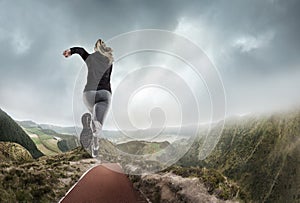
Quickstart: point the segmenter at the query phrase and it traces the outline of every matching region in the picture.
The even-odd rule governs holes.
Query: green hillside
[[[117,148],[122,151],[130,154],[139,155],[152,154],[160,151],[169,146],[170,143],[166,141],[164,142],[156,142],[138,141],[132,141],[128,142],[120,144],[117,145]]]
[[[216,169],[228,177],[238,182],[243,189],[248,192],[251,199],[258,202],[293,202],[300,201],[300,194],[299,190],[300,180],[300,111],[291,111],[291,112],[272,114],[274,115],[250,116],[244,117],[237,119],[231,119],[227,120],[221,137],[216,147],[210,155],[203,162],[197,159],[203,140],[196,142],[187,154],[181,159],[179,163],[184,166],[204,166]]]
[[[37,127],[22,127],[25,131],[31,138],[37,146],[37,148],[41,151],[46,155],[54,155],[63,152],[69,151],[75,148],[79,145],[76,137],[71,135],[61,134],[49,129],[44,129],[39,126]]]
[[[51,125],[39,124],[36,123],[32,121],[17,121],[17,122],[24,130],[30,137],[34,142],[39,150],[46,155],[54,155],[63,152],[71,151],[73,149],[79,146],[79,142],[76,136],[69,134],[59,133],[52,129],[58,129],[62,131],[70,129],[69,127],[60,127]],[[47,127],[51,127],[51,129],[49,128]]]
[[[33,158],[37,158],[43,156],[43,152],[42,154],[37,148],[35,144],[30,138],[18,124],[8,115],[3,111],[0,108],[0,141],[18,143],[29,151]]]

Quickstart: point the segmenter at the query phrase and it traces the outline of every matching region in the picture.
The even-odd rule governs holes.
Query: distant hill
[[[228,177],[238,182],[241,187],[248,193],[250,198],[256,202],[293,202],[300,201],[299,184],[300,186],[300,111],[297,110],[284,113],[275,113],[272,115],[251,115],[244,117],[227,119],[221,137],[217,145],[211,154],[203,161],[198,160],[198,154],[204,140],[200,138],[198,142],[195,142],[189,151],[178,163],[183,166],[203,166],[216,169]]]
[[[166,141],[170,143],[183,138],[189,138],[191,134],[195,132],[197,125],[182,125],[184,126],[172,127],[169,126],[163,129],[157,128],[130,130],[123,129],[121,130],[103,130],[103,137],[107,139],[116,144],[125,143],[133,140],[128,138],[127,134],[135,138],[140,141],[162,142]],[[26,129],[31,128],[37,128],[41,131],[44,131],[44,133],[50,135],[49,133],[55,132],[56,134],[72,136],[78,135],[81,131],[81,127],[63,127],[55,125],[45,124],[39,124],[33,121],[29,120],[23,121],[16,121],[20,126]],[[210,125],[204,124],[198,124],[201,126],[200,131],[206,132],[209,126]],[[212,123],[211,126],[215,126],[215,123]],[[160,135],[153,138],[153,135],[159,135]],[[67,137],[62,138],[68,140]]]
[[[53,130],[49,129],[44,129],[39,125],[36,127],[29,127],[25,125],[25,128],[23,125],[22,127],[25,131],[31,138],[37,146],[37,148],[41,151],[46,155],[54,155],[63,152],[69,151],[79,146],[79,142],[76,136],[65,134],[58,133]],[[29,125],[32,126],[34,125]]]
[[[54,125],[44,124],[40,124],[39,126],[44,129],[49,129],[61,134],[65,134],[74,135],[76,134],[76,130],[75,127],[63,127]]]
[[[27,127],[26,128],[30,127],[30,128],[34,127],[38,127],[39,125],[36,123],[32,121],[28,120],[24,121],[16,121],[17,123],[23,127]]]
[[[37,148],[35,144],[31,139],[17,123],[8,115],[3,111],[0,108],[0,141],[18,143],[29,151],[33,158],[37,158],[43,156],[43,152],[42,154]]]
[[[34,122],[30,120],[27,120],[23,121],[16,121],[19,125],[25,128],[29,128],[38,127],[45,130],[51,130],[56,132],[57,133],[62,134],[75,135],[76,133],[75,127],[63,127],[54,125],[46,124],[39,124]]]
[[[170,143],[166,142],[155,142],[137,141],[130,141],[130,142],[119,144],[117,146],[118,149],[122,151],[130,154],[139,155],[152,154],[161,150],[169,146]]]
[[[52,155],[57,154],[61,152],[65,152],[70,151],[80,145],[76,133],[75,127],[63,127],[54,125],[44,124],[38,124],[32,121],[29,120],[25,121],[16,121],[30,136],[40,150],[46,155]]]

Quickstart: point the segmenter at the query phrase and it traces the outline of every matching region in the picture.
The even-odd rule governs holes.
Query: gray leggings
[[[85,91],[83,94],[83,99],[84,103],[92,115],[92,119],[100,122],[102,126],[108,110],[111,100],[112,93],[107,90],[102,89],[100,90],[95,91],[93,90],[89,91]]]

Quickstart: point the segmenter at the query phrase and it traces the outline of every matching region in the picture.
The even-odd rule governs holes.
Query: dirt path
[[[148,202],[143,200],[139,193],[134,189],[132,184],[125,174],[122,173],[122,170],[118,164],[110,163],[105,163],[92,168],[84,174],[78,182],[78,183],[74,185],[66,195],[60,202],[63,203],[89,202],[121,203]],[[113,168],[115,170],[110,170],[109,168]]]

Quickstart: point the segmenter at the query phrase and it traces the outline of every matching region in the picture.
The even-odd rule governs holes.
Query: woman
[[[88,109],[92,116],[88,113],[87,113],[82,116],[83,130],[80,135],[80,140],[83,147],[91,150],[93,158],[98,156],[99,144],[99,138],[102,130],[103,122],[107,113],[111,100],[111,96],[112,94],[111,89],[110,78],[114,61],[111,48],[106,46],[106,45],[100,38],[95,44],[94,53],[90,54],[82,47],[73,47],[64,51],[63,54],[66,58],[74,54],[79,54],[87,65],[88,71],[87,78],[87,82],[83,91],[83,99],[84,103]]]

